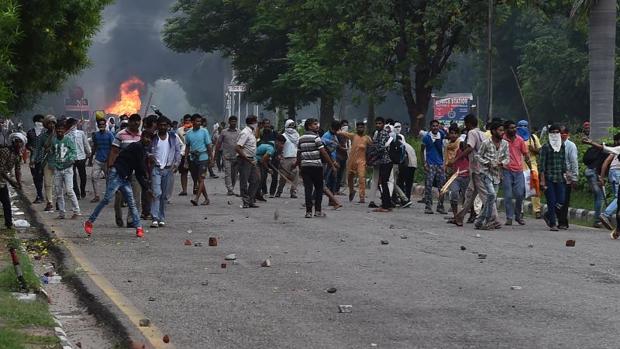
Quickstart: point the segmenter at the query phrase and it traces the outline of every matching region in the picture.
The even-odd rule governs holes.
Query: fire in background
[[[142,104],[140,95],[145,87],[145,83],[137,77],[133,76],[122,83],[119,88],[119,95],[117,100],[104,109],[107,114],[113,114],[118,115],[139,113],[141,109],[141,104]]]

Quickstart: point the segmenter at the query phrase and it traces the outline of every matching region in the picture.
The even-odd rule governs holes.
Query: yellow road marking
[[[149,327],[143,327],[139,326],[139,321],[147,317],[143,313],[132,304],[130,300],[114,287],[95,267],[87,258],[79,247],[65,237],[67,236],[62,228],[56,226],[52,229],[49,219],[35,210],[41,222],[45,224],[50,230],[53,230],[58,237],[62,238],[63,243],[77,264],[82,268],[84,272],[116,306],[121,312],[125,314],[133,325],[143,336],[148,342],[150,348],[157,349],[176,349],[172,343],[167,344],[163,342],[163,333],[152,322]]]

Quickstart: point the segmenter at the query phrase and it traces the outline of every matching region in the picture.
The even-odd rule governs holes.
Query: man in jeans
[[[258,125],[257,116],[251,115],[246,118],[246,127],[240,132],[235,149],[238,156],[239,168],[239,180],[240,192],[243,202],[242,208],[255,208],[259,207],[255,203],[258,186],[258,172],[255,158],[256,154],[257,143],[255,135],[255,131]]]
[[[549,127],[549,142],[543,145],[541,149],[539,168],[541,189],[544,190],[547,201],[547,211],[543,214],[543,218],[552,231],[558,231],[557,222],[557,216],[556,212],[560,210],[565,202],[565,193],[566,183],[565,176],[567,171],[567,167],[564,144],[562,143],[559,126],[553,125]]]
[[[282,153],[283,158],[280,163],[280,167],[283,173],[280,175],[279,183],[275,197],[280,197],[284,189],[284,187],[287,182],[287,178],[283,177],[286,175],[290,181],[290,198],[297,198],[298,172],[295,166],[297,158],[297,146],[300,136],[296,129],[296,125],[295,121],[290,119],[285,122],[285,129],[283,135],[286,140]]]
[[[494,121],[488,126],[491,133],[491,138],[483,141],[479,150],[475,157],[478,164],[480,164],[480,178],[482,185],[479,189],[479,194],[483,203],[483,208],[481,213],[475,223],[475,229],[492,230],[497,226],[493,213],[497,196],[497,191],[496,187],[500,182],[500,168],[507,166],[510,160],[508,142],[503,137],[504,130],[500,122]]]
[[[78,198],[78,200],[86,197],[86,186],[87,182],[86,167],[86,161],[91,155],[91,148],[85,133],[77,128],[77,119],[73,118],[69,118],[67,121],[67,127],[69,130],[67,135],[74,143],[76,147],[76,159],[73,166],[74,176],[73,184],[75,193]],[[78,175],[79,177],[79,184],[78,181]]]
[[[34,127],[27,132],[27,142],[26,147],[30,153],[30,169],[36,190],[36,197],[33,203],[36,204],[44,201],[43,186],[43,165],[38,156],[37,150],[44,134],[45,129],[43,125],[44,115],[38,114],[33,117]]]
[[[107,160],[111,150],[112,144],[114,140],[114,136],[111,132],[107,131],[105,120],[98,120],[97,122],[98,132],[93,132],[92,137],[94,160],[92,163],[91,179],[93,188],[94,197],[91,201],[91,203],[96,203],[100,201],[100,198],[98,194],[97,182],[101,179],[107,176]]]
[[[604,211],[599,217],[602,224],[609,230],[613,230],[612,221],[610,220],[612,216],[616,214],[617,208],[618,186],[620,183],[620,161],[618,158],[618,154],[620,154],[620,133],[614,135],[614,146],[611,147],[599,144],[589,139],[584,139],[583,142],[603,151],[605,154],[609,154],[605,160],[601,168],[601,186],[604,186],[605,179],[604,178],[604,174],[608,172],[608,177],[613,195],[612,199]]]
[[[585,153],[583,157],[583,162],[586,166],[585,175],[591,190],[594,196],[594,220],[593,227],[598,228],[602,227],[603,225],[600,219],[601,210],[604,197],[602,172],[601,172],[603,164],[608,156],[603,151],[603,150],[592,145]]]
[[[446,180],[443,156],[443,142],[445,135],[441,129],[438,120],[432,120],[430,124],[430,131],[422,138],[421,153],[424,157],[424,163],[426,174],[424,196],[426,208],[424,212],[427,214],[433,214],[432,205],[432,189],[435,182],[437,183],[437,187],[441,188],[444,184]],[[446,214],[444,207],[444,197],[440,195],[437,206],[437,212],[441,214]]]
[[[171,183],[170,179],[176,171],[181,160],[180,142],[175,133],[170,130],[171,122],[166,116],[160,116],[157,121],[158,132],[153,139],[151,147],[153,166],[151,173],[151,188],[153,193],[151,207],[151,214],[153,218],[151,226],[152,228],[165,226],[165,208],[168,198],[168,190],[167,186]]]
[[[140,141],[141,137],[140,127],[141,121],[141,116],[138,114],[132,114],[128,120],[128,124],[126,128],[116,133],[108,159],[106,167],[111,168],[115,162],[117,157],[121,151],[125,149],[132,143]],[[123,219],[122,206],[123,198],[122,193],[116,193],[114,204],[115,220],[118,227],[123,227]],[[135,178],[131,178],[132,191],[136,206],[140,206],[141,191],[139,183]],[[134,227],[140,223],[135,221],[130,209],[128,209],[127,216],[127,227]]]
[[[105,194],[102,200],[98,204],[88,219],[84,224],[84,230],[86,234],[90,236],[93,231],[93,225],[103,208],[108,205],[112,198],[118,190],[124,197],[128,205],[131,214],[136,225],[136,236],[142,238],[144,233],[140,219],[137,205],[134,199],[132,188],[133,184],[129,178],[134,177],[144,191],[145,190],[149,195],[153,195],[146,183],[146,150],[149,146],[153,137],[153,133],[146,129],[141,135],[140,141],[129,144],[115,156],[115,160],[109,171],[109,175]]]
[[[51,164],[54,170],[54,183],[59,214],[58,219],[65,219],[65,206],[64,189],[72,204],[73,214],[72,219],[76,219],[80,214],[80,209],[77,197],[73,189],[73,165],[76,158],[76,147],[74,143],[70,138],[65,136],[66,123],[60,121],[56,126],[55,131],[57,137],[53,139],[51,157],[52,157]]]
[[[222,130],[218,138],[216,149],[216,153],[221,151],[222,153],[224,164],[224,173],[225,185],[227,189],[227,195],[230,196],[234,195],[234,187],[237,181],[238,169],[237,155],[235,149],[236,143],[239,136],[239,131],[237,127],[238,119],[235,115],[228,118],[228,128]]]
[[[509,162],[502,170],[502,179],[505,209],[506,211],[506,220],[505,225],[512,225],[513,218],[519,225],[525,225],[523,218],[522,206],[525,195],[525,180],[523,172],[523,163],[525,162],[531,171],[531,165],[527,146],[524,140],[517,133],[517,127],[515,122],[511,120],[507,120],[504,124],[505,131],[504,138],[508,143],[509,147]]]

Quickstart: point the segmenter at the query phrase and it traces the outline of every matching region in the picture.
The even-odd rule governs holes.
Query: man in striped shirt
[[[108,169],[112,167],[121,150],[125,149],[132,143],[140,141],[141,135],[140,129],[141,117],[139,114],[132,114],[129,119],[127,128],[120,131],[116,134],[112,144],[112,148],[108,157]],[[114,206],[115,214],[115,220],[118,227],[123,227],[122,208],[123,197],[120,192],[117,192],[115,198]],[[140,207],[141,188],[137,180],[133,176],[131,180],[132,190],[136,207]],[[130,211],[128,209],[127,218],[127,227],[135,227],[139,226],[139,222],[132,222],[132,216]]]
[[[336,173],[339,165],[330,157],[325,148],[320,136],[318,134],[319,128],[318,119],[310,118],[305,121],[304,127],[306,132],[298,141],[297,165],[300,166],[300,171],[303,181],[305,192],[305,196],[306,218],[312,218],[312,208],[314,203],[315,212],[313,216],[320,217],[324,217],[321,206],[324,184],[322,159],[330,166],[334,173]]]

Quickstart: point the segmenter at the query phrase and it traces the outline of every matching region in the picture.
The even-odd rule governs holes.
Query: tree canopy
[[[59,90],[68,77],[79,72],[88,65],[88,49],[101,21],[103,8],[112,0],[73,0],[47,1],[5,0],[0,3],[0,113],[17,112],[30,106],[40,94]]]

